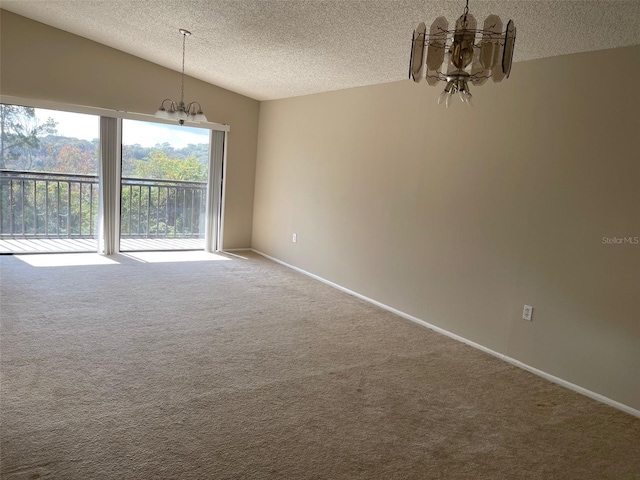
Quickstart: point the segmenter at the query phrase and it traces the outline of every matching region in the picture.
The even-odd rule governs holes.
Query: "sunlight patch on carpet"
[[[72,266],[109,265],[117,265],[120,263],[113,259],[96,253],[83,253],[71,254],[65,253],[63,254],[44,254],[22,255],[15,255],[16,258],[34,267],[49,267]]]
[[[227,261],[231,259],[222,255],[201,251],[176,251],[172,252],[135,252],[121,253],[121,255],[143,263],[161,263],[184,262],[215,261]]]

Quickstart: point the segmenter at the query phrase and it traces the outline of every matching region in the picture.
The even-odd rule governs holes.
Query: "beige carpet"
[[[640,420],[558,386],[251,253],[243,260],[145,263],[123,256],[113,258],[119,263],[89,266],[34,267],[14,257],[1,257],[1,477],[8,479],[344,479],[640,479]]]

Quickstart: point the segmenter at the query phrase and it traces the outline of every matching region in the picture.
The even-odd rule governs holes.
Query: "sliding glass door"
[[[205,248],[205,226],[208,174],[210,159],[210,131],[204,129],[131,120],[122,120],[122,160],[120,210],[120,251],[161,250],[201,250]]]
[[[74,113],[60,110],[46,110],[31,106],[0,104],[0,253],[28,253],[97,251],[105,254],[141,250],[199,250],[214,251],[221,248],[221,208],[223,192],[222,172],[228,127],[221,125],[215,130],[148,121],[146,115],[126,114],[130,119],[117,118],[88,107],[78,107],[80,111],[97,114]]]

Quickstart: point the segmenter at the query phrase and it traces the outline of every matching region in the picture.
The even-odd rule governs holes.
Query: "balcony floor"
[[[97,240],[93,239],[43,239],[16,238],[0,240],[0,254],[47,253],[96,252],[98,247]],[[204,250],[204,239],[184,239],[161,238],[157,239],[121,239],[120,251],[152,251],[175,250]]]

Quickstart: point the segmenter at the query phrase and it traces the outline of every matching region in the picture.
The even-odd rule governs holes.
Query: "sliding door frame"
[[[100,201],[98,235],[98,253],[109,255],[119,253],[120,237],[120,214],[122,131],[122,119],[138,120],[152,123],[176,125],[174,121],[159,119],[152,115],[69,104],[4,95],[0,95],[0,103],[68,112],[95,115],[100,117],[100,163],[99,167]],[[209,162],[206,203],[205,236],[205,251],[212,252],[222,250],[224,215],[225,179],[229,125],[208,122],[204,123],[184,122],[186,126],[210,130],[209,139]]]

